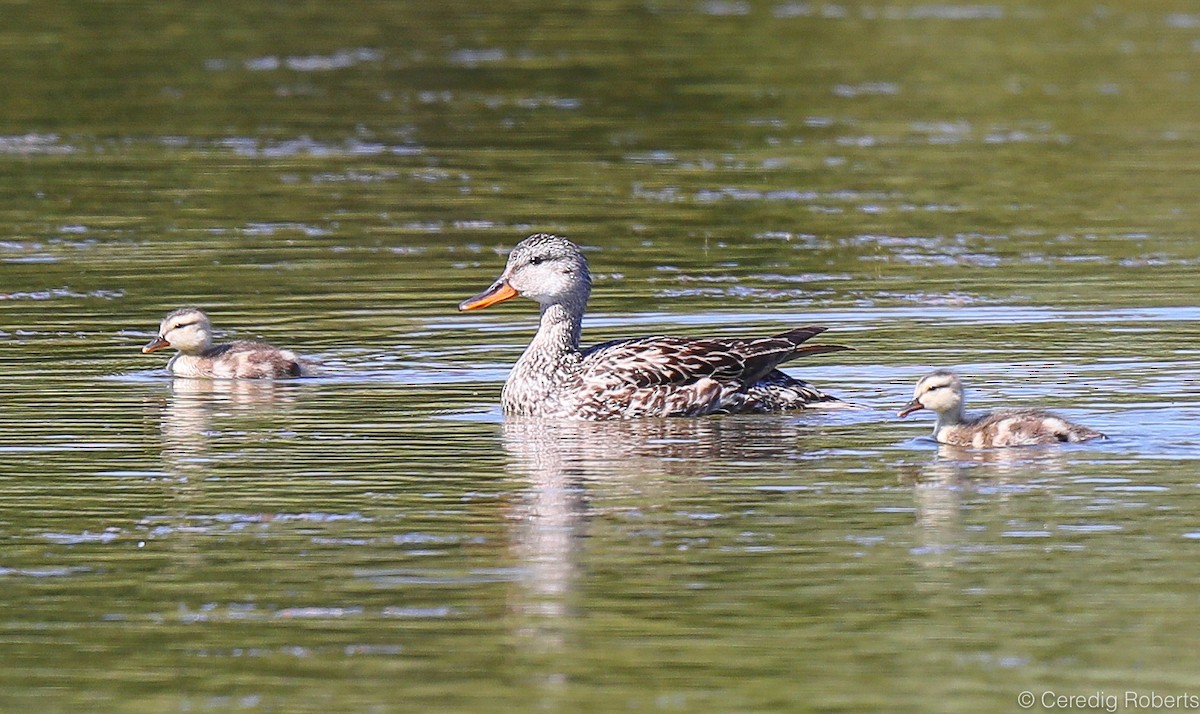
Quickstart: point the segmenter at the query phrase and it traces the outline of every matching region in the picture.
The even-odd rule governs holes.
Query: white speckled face
[[[186,354],[200,353],[207,349],[211,346],[211,328],[209,320],[203,312],[193,309],[178,310],[167,315],[161,323],[159,334],[170,346]]]
[[[963,390],[960,380],[954,373],[943,370],[939,370],[923,377],[918,383],[914,391],[914,401],[919,402],[922,407],[938,413],[955,411],[961,408],[963,400]]]
[[[591,283],[587,262],[579,248],[566,239],[547,235],[535,235],[518,244],[511,253],[502,278],[518,293],[543,305],[575,299],[586,299]]]

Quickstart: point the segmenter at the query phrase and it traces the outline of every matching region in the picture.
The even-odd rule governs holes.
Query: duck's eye
[[[539,265],[544,262],[544,258],[540,256],[535,256],[530,259],[529,263],[532,265]]]
[[[169,331],[174,331],[172,330],[180,329],[194,325],[197,321],[190,321],[192,322],[187,322],[175,325],[171,327]]]

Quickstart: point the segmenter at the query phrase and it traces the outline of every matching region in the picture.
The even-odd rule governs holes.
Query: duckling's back
[[[215,357],[213,364],[213,372],[215,377],[244,378],[277,378],[302,376],[303,371],[301,360],[290,350],[280,349],[266,343],[239,341],[226,346],[223,353]]]
[[[938,431],[937,440],[949,444],[979,448],[1039,445],[1072,442],[1079,442],[1106,437],[1101,432],[1069,421],[1053,413],[1040,410],[998,410],[966,423],[945,427]]]

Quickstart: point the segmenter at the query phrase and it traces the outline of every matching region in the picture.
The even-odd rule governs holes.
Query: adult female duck
[[[517,245],[510,254],[503,273],[487,290],[459,304],[460,311],[482,309],[519,295],[535,300],[541,307],[540,328],[510,373],[502,391],[502,404],[506,414],[595,420],[660,416],[693,416],[714,413],[766,412],[846,404],[778,370],[777,366],[800,356],[851,349],[840,345],[803,345],[826,328],[808,325],[767,338],[688,338],[656,336],[606,342],[581,352],[580,348],[581,323],[592,284],[588,264],[581,250],[567,239],[547,234],[534,234]]]

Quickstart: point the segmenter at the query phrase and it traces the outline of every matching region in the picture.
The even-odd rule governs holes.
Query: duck
[[[228,344],[214,345],[212,341],[212,329],[209,317],[200,309],[193,307],[183,307],[170,312],[162,319],[157,336],[141,348],[143,353],[152,353],[169,347],[178,351],[167,363],[166,370],[177,377],[268,379],[303,376],[305,369],[303,362],[292,351],[278,348],[266,343],[251,341],[236,341]]]
[[[508,375],[500,398],[506,415],[596,420],[709,415],[719,413],[766,413],[814,406],[852,406],[778,370],[778,366],[799,357],[852,349],[841,345],[805,343],[827,329],[816,325],[798,327],[769,337],[741,338],[691,338],[660,335],[610,341],[583,350],[580,346],[582,320],[592,285],[588,262],[579,246],[564,237],[538,232],[515,245],[500,276],[484,291],[461,302],[459,311],[484,309],[520,295],[540,304],[540,323],[535,335]]]
[[[919,410],[928,409],[936,413],[937,419],[932,437],[939,443],[963,447],[984,448],[1040,445],[1108,438],[1104,434],[1089,427],[1073,423],[1051,412],[1038,409],[1003,409],[972,416],[964,413],[964,390],[960,377],[952,370],[938,369],[922,377],[915,387],[913,399],[898,412],[898,417],[903,418]]]

